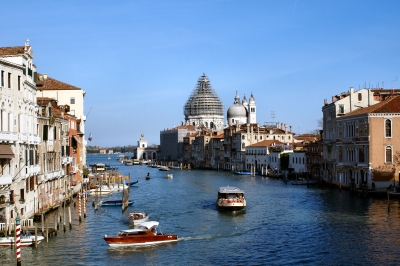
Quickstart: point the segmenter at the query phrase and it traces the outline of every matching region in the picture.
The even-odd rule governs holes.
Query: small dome
[[[247,105],[247,100],[245,96],[244,95],[242,102],[243,105]]]
[[[255,100],[252,93],[249,100],[251,104],[252,103],[255,103]]]
[[[247,113],[246,109],[243,105],[235,103],[228,109],[227,113],[227,117],[229,118],[236,117],[234,118],[243,117],[247,117]]]

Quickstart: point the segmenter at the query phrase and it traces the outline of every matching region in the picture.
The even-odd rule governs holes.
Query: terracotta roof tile
[[[38,73],[36,82],[38,90],[81,90],[81,88],[62,82],[49,77],[46,78],[48,79],[42,80],[38,79],[43,75],[39,74]]]
[[[25,46],[16,46],[14,47],[0,47],[0,56],[15,55],[24,54],[25,52]]]
[[[360,108],[352,112],[348,113],[341,117],[346,117],[364,114],[373,113],[400,113],[400,96],[393,96],[384,101],[382,101],[374,105],[364,108]]]
[[[286,144],[284,143],[283,143],[278,140],[265,140],[258,142],[254,144],[247,146],[250,147],[264,147],[268,146],[267,147],[272,145],[273,144]]]

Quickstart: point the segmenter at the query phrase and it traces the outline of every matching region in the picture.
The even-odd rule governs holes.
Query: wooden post
[[[69,215],[69,225],[70,231],[72,229],[71,216],[71,211],[70,207],[68,207]],[[65,224],[65,219],[64,221],[64,226]]]
[[[390,212],[390,192],[389,191],[387,192],[388,198],[388,212]]]
[[[44,226],[44,218],[45,220],[44,215],[42,212],[41,217],[42,231],[42,236],[44,236],[44,231],[45,233]]]
[[[79,221],[80,223],[82,218],[81,217],[81,196],[79,192],[78,195],[78,211]]]
[[[47,219],[46,221],[46,241],[48,244],[48,236],[49,238],[48,232],[48,228]]]
[[[63,213],[63,228],[64,234],[66,231],[66,227],[65,223],[66,217],[66,204],[64,204]]]
[[[16,250],[17,262],[17,266],[21,265],[21,257],[20,240],[20,218],[17,212],[16,221],[16,227],[15,231],[16,239],[15,244],[16,242]]]
[[[37,248],[37,232],[38,234],[37,229],[37,225],[35,222],[35,248]]]
[[[84,215],[85,220],[86,218],[86,195],[84,192],[82,196],[83,196],[83,203]]]
[[[58,217],[57,216],[57,212],[55,212],[54,215],[54,226],[55,230],[59,229],[57,227],[57,223]]]

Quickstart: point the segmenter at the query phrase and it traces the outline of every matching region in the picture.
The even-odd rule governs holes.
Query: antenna
[[[271,117],[273,120],[274,123],[275,114],[275,111],[271,111]]]

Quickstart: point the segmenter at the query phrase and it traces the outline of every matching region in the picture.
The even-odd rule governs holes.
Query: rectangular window
[[[392,149],[389,145],[388,147],[387,145],[385,155],[386,155],[385,162],[390,164],[391,162],[392,164]]]
[[[4,87],[4,71],[1,71],[1,86]]]
[[[345,110],[344,105],[339,105],[339,114],[344,114],[345,112]]]
[[[70,99],[70,104],[75,104],[75,99],[76,98],[72,97]]]
[[[338,148],[338,161],[341,162],[343,161],[343,148],[344,147],[340,146]]]
[[[11,88],[11,73],[8,73],[8,88]]]
[[[359,146],[358,148],[358,152],[359,162],[365,162],[364,150],[364,146]]]
[[[21,76],[18,76],[18,90],[22,89],[21,88]]]

